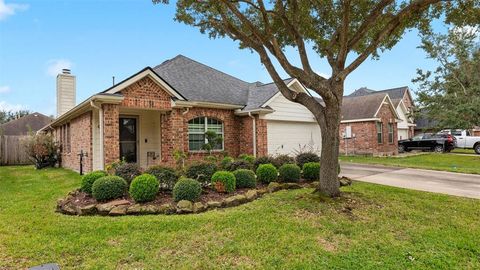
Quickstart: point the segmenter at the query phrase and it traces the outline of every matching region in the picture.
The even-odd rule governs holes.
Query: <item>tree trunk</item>
[[[322,144],[320,165],[320,184],[315,191],[330,197],[338,197],[340,193],[338,177],[339,138],[339,129],[341,114],[341,104],[329,104],[328,108],[325,108],[325,125],[320,125],[321,129]]]

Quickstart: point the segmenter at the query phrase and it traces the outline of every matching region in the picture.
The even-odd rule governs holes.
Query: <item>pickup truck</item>
[[[425,133],[423,134],[419,134],[410,139],[402,140],[398,140],[398,150],[400,153],[404,152],[408,152],[412,150],[421,150],[425,151],[428,150],[438,152],[449,152],[454,149],[455,145],[455,139],[452,135],[437,133],[439,134]]]
[[[456,143],[455,147],[458,148],[468,149],[472,149],[474,150],[476,154],[480,154],[480,136],[471,136],[471,135],[470,131],[466,130],[462,130],[458,129],[454,130],[446,129],[448,130],[443,130],[439,132],[453,135],[456,139]]]

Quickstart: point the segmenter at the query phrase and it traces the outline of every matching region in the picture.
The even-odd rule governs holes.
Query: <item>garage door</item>
[[[410,138],[408,136],[408,129],[398,129],[398,140],[406,139]]]
[[[294,155],[296,151],[302,149],[311,150],[320,153],[321,147],[321,137],[320,128],[317,123],[305,122],[277,121],[271,121],[267,121],[267,128],[268,150],[269,155],[274,155],[283,154]]]

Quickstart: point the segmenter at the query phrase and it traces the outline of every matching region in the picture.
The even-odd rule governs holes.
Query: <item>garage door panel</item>
[[[267,121],[268,153],[271,155],[285,154],[294,155],[296,151],[300,150],[301,148],[314,151],[320,153],[321,147],[321,134],[320,129],[317,123],[286,121]]]

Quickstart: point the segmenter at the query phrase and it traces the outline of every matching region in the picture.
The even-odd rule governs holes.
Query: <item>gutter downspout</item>
[[[248,116],[253,119],[252,127],[253,129],[252,134],[253,132],[253,155],[256,159],[257,155],[256,136],[256,120],[254,116],[252,116],[251,112],[248,112]]]
[[[103,115],[103,109],[102,107],[95,104],[93,100],[91,100],[90,103],[90,105],[94,108],[98,109],[99,113],[99,120],[100,132],[99,137],[100,143],[99,141],[100,147],[100,157],[101,165],[100,169],[103,170],[104,170],[105,166],[104,161],[104,134]],[[93,158],[93,152],[92,154],[92,160]],[[92,145],[93,145],[93,141],[92,140]],[[93,147],[92,146],[92,151],[93,149]]]

